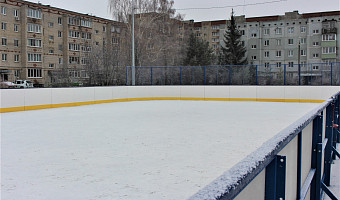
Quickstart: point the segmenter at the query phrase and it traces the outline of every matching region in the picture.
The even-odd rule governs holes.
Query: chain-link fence
[[[340,62],[336,62],[334,63],[321,63],[299,64],[283,64],[261,65],[256,65],[234,66],[230,65],[218,66],[172,66],[164,67],[152,66],[134,67],[135,71],[135,85],[340,85]],[[126,69],[126,85],[132,85],[133,81],[133,67],[129,66]]]

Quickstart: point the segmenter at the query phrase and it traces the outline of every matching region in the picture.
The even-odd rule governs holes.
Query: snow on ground
[[[129,200],[127,199],[150,200],[156,199],[175,200],[186,199],[211,182],[255,150],[281,130],[301,117],[319,104],[244,102],[182,101],[146,101],[144,102],[127,102],[21,112],[7,113],[1,114],[1,183],[2,199],[19,200],[75,200],[110,199]]]

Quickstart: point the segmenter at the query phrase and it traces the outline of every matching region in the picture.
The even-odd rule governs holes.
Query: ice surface
[[[188,198],[207,185],[252,153],[264,143],[319,104],[239,102],[182,101],[148,101],[144,102],[128,102],[21,112],[1,114],[1,143],[2,147],[1,174],[2,199],[21,200],[52,200],[115,199],[135,199],[142,200],[159,199],[176,200]]]

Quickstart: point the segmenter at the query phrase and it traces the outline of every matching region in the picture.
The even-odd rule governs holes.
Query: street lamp
[[[134,0],[132,0],[132,85],[135,86],[135,33],[134,29],[135,27],[134,22],[135,24],[134,19],[135,4]]]

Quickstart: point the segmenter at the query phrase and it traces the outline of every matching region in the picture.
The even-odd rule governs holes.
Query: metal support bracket
[[[276,199],[285,200],[285,196],[286,178],[286,156],[284,156],[276,155],[274,159],[272,161],[266,168],[266,173],[265,194],[265,200],[269,200]]]
[[[338,199],[329,189],[322,181],[321,183],[321,187],[324,192],[333,200],[338,200]]]

